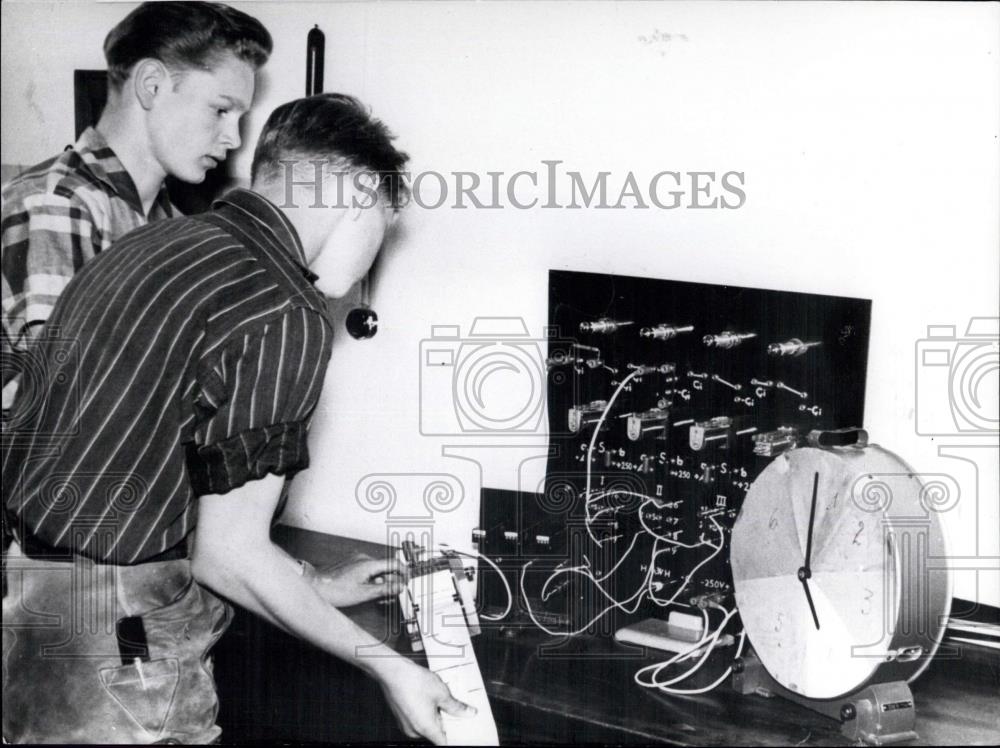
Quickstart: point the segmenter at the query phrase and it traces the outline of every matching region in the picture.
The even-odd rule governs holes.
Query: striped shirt
[[[111,563],[132,564],[154,557],[180,543],[196,525],[196,496],[226,492],[269,473],[289,475],[308,466],[307,431],[329,360],[333,331],[323,295],[315,289],[295,230],[278,208],[254,192],[237,189],[215,204],[211,213],[159,222],[139,229],[84,266],[62,294],[33,351],[37,356],[4,430],[3,497],[17,533],[28,533],[46,545]]]
[[[47,321],[58,297],[80,267],[125,234],[149,222],[173,216],[176,211],[171,205],[165,187],[161,189],[147,217],[131,177],[100,133],[93,127],[82,133],[76,144],[59,155],[25,171],[5,186],[2,192],[2,219],[0,223],[3,329],[10,343],[19,344],[24,326]]]

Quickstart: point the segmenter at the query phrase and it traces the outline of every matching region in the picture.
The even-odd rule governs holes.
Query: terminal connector
[[[607,406],[607,401],[603,400],[597,400],[584,405],[574,407],[569,409],[568,416],[568,428],[571,433],[577,433],[586,425],[596,423]]]
[[[631,414],[628,418],[627,425],[627,436],[632,441],[637,441],[643,436],[653,432],[661,432],[666,429],[669,419],[669,411],[661,408],[654,408],[643,412]]]
[[[694,451],[700,451],[708,446],[727,447],[729,436],[732,425],[732,418],[721,416],[706,421],[693,423],[689,431],[689,446]]]
[[[807,399],[809,394],[804,391],[800,391],[792,388],[780,381],[775,383],[775,388],[787,391],[803,399]]]
[[[581,362],[591,369],[603,367],[616,371],[611,367],[607,367],[601,353],[600,349],[596,347],[582,345],[574,342],[575,355],[578,362]]]
[[[690,325],[684,326],[674,326],[666,324],[661,324],[654,327],[646,327],[641,329],[639,333],[641,337],[664,341],[672,339],[680,334],[692,332],[694,328]]]
[[[551,369],[555,367],[567,365],[572,365],[577,363],[579,359],[572,353],[565,351],[559,351],[554,354],[546,358],[546,366]]]
[[[634,324],[634,321],[623,321],[613,320],[609,318],[601,318],[592,322],[584,322],[580,323],[580,331],[587,333],[609,334],[614,332],[623,327]]]
[[[724,331],[715,335],[707,335],[702,338],[704,344],[709,347],[715,347],[728,349],[739,346],[743,341],[757,337],[757,333],[738,333],[730,331]]]
[[[769,355],[782,356],[801,356],[811,348],[821,345],[822,341],[816,341],[804,342],[796,337],[784,342],[770,344],[767,350]]]
[[[799,442],[799,430],[793,427],[780,427],[776,430],[753,435],[754,447],[754,453],[760,456],[771,457],[779,455],[797,446]]]
[[[691,606],[706,610],[711,604],[722,605],[727,599],[730,594],[722,592],[715,592],[702,594],[691,597],[689,601]]]
[[[742,385],[738,383],[733,383],[726,380],[714,373],[711,377],[712,381],[717,382],[736,391],[740,391],[742,389]]]
[[[637,371],[639,376],[658,373],[663,374],[673,374],[676,370],[675,364],[670,363],[666,363],[659,365],[633,364],[629,363],[627,366],[628,370]]]

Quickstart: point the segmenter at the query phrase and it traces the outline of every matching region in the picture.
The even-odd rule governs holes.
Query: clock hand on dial
[[[802,583],[808,604],[817,630],[820,628],[818,618],[808,585],[808,581],[811,577],[811,556],[812,542],[819,476],[817,471],[814,476],[809,523],[808,527],[807,542],[804,564],[798,571],[797,576]]]
[[[820,627],[816,611],[806,579],[803,579],[802,582],[804,590],[810,609],[817,631]]]
[[[814,475],[811,505],[807,538],[807,543],[804,563],[804,567],[808,573],[811,569],[811,553],[815,515],[818,486],[818,471]]]

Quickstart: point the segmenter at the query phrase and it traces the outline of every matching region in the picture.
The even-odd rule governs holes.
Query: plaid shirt
[[[74,145],[59,155],[27,170],[8,183],[2,191],[1,259],[3,330],[7,337],[4,347],[21,344],[25,326],[47,321],[60,294],[80,267],[125,234],[152,221],[173,216],[176,212],[162,187],[147,217],[133,180],[104,139],[94,128],[88,128]]]

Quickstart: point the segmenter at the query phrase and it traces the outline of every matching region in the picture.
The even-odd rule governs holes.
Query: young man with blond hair
[[[256,71],[268,60],[273,44],[268,31],[253,17],[217,2],[150,2],[137,7],[109,32],[103,47],[108,67],[108,100],[97,125],[84,131],[74,145],[55,157],[26,170],[5,186],[2,195],[2,323],[4,364],[4,409],[12,405],[21,365],[31,362],[21,354],[38,334],[67,283],[82,266],[134,228],[175,215],[163,183],[167,175],[189,183],[200,183],[240,143],[239,122],[253,99]]]

